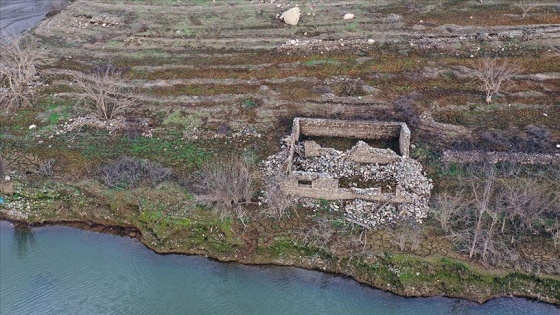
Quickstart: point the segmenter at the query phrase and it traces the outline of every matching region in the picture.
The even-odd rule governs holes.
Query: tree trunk
[[[491,104],[492,102],[492,95],[489,91],[486,96],[486,102],[487,104]]]
[[[5,177],[6,175],[5,167],[3,162],[2,155],[0,155],[0,183],[4,182]]]

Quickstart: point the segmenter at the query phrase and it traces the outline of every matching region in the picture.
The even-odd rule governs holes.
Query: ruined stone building
[[[283,165],[286,179],[281,185],[282,192],[299,200],[327,200],[335,211],[341,211],[347,220],[368,227],[400,220],[409,220],[420,221],[426,217],[428,200],[432,186],[430,180],[424,176],[420,163],[409,157],[410,143],[410,131],[405,123],[395,122],[356,121],[304,118],[294,118],[292,132],[288,140],[283,157],[285,158]]]

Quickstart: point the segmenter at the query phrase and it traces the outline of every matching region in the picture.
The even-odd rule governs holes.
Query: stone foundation
[[[367,227],[371,227],[381,224],[394,222],[405,219],[420,221],[427,215],[427,205],[432,186],[431,181],[423,175],[421,165],[414,160],[409,158],[410,132],[406,124],[397,122],[353,121],[303,118],[295,118],[291,136],[286,139],[285,149],[264,163],[270,167],[265,171],[270,179],[279,178],[273,174],[281,170],[271,170],[270,166],[276,165],[285,170],[285,179],[280,185],[281,190],[287,195],[296,199],[317,200],[324,200],[338,204],[347,219]],[[334,148],[322,147],[313,140],[300,141],[302,137],[332,137],[354,139],[358,140],[355,146],[346,151],[339,151]],[[398,141],[400,154],[388,148],[373,148],[362,140],[381,140]]]

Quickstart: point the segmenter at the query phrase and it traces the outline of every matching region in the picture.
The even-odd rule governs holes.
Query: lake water
[[[482,305],[461,300],[438,297],[432,298],[404,298],[362,285],[348,278],[290,267],[260,266],[247,266],[231,263],[221,263],[202,257],[178,255],[158,255],[133,239],[63,227],[48,227],[29,229],[14,229],[8,222],[0,222],[0,314],[378,314],[430,314],[460,314],[464,315],[489,314],[527,315],[536,314],[560,314],[560,309],[548,304],[517,298],[496,299]]]
[[[12,35],[15,35],[24,32],[37,25],[46,15],[49,9],[50,0],[0,0],[0,32]]]

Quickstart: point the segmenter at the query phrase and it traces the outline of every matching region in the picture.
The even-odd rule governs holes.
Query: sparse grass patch
[[[140,137],[131,141],[131,147],[130,151],[132,155],[140,157],[147,157],[157,161],[165,162],[173,166],[174,168],[183,170],[188,169],[197,169],[208,157],[209,154],[196,145],[191,143],[186,143],[180,139],[176,141],[172,142],[168,140],[162,140],[155,138]]]

